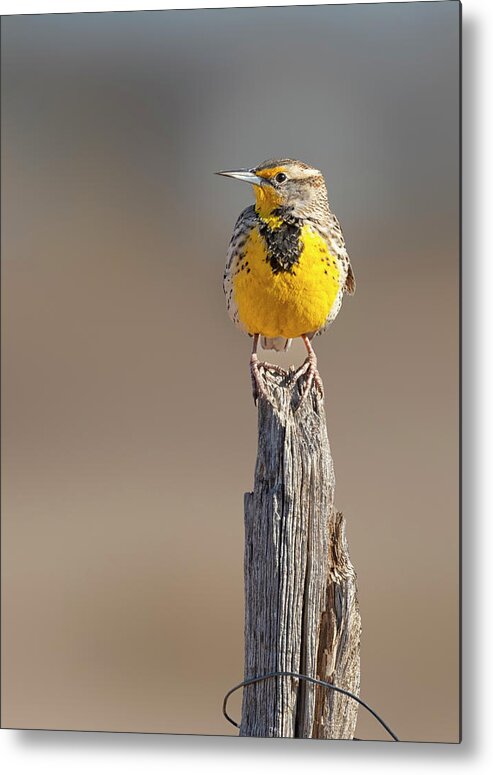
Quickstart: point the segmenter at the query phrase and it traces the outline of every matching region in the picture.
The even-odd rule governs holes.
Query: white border
[[[79,12],[123,10],[159,10],[169,8],[177,9],[196,8],[246,7],[269,6],[310,5],[326,5],[335,3],[322,0],[313,0],[309,2],[290,0],[271,0],[267,2],[255,2],[255,0],[241,0],[234,2],[212,0],[208,2],[193,2],[193,0],[176,0],[172,2],[161,2],[154,0],[143,0],[143,2],[137,2],[130,0],[122,0],[102,2],[101,0],[45,0],[11,0],[7,1],[1,0],[0,5],[0,13],[5,14],[49,13],[54,12]],[[396,0],[400,2],[411,2],[414,0]],[[374,0],[362,0],[362,2],[371,2]],[[423,0],[431,2],[435,0]]]

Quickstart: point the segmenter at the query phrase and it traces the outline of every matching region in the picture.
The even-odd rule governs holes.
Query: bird
[[[269,400],[259,366],[286,373],[278,365],[259,362],[257,351],[259,342],[264,350],[286,351],[294,338],[302,338],[308,354],[296,376],[306,375],[300,403],[305,399],[314,383],[323,396],[323,386],[312,341],[313,337],[324,332],[334,321],[341,307],[344,294],[353,295],[355,291],[355,278],[340,225],[330,206],[324,177],[321,171],[302,161],[284,158],[266,160],[255,167],[220,171],[216,174],[252,184],[256,202],[243,210],[236,221],[229,245],[223,279],[223,285],[229,317],[238,328],[253,337],[250,366],[255,404],[260,396]]]

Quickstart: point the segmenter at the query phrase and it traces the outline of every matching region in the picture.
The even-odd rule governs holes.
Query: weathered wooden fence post
[[[334,470],[327,433],[323,399],[315,388],[296,411],[300,394],[294,371],[285,375],[266,369],[262,370],[272,403],[259,398],[258,419],[258,451],[253,492],[245,494],[245,679],[280,671],[294,672],[324,680],[358,695],[360,680],[360,620],[354,571],[349,558],[343,515],[334,510]],[[357,703],[341,693],[291,677],[275,677],[244,687],[240,734],[244,736],[353,739],[357,720]]]

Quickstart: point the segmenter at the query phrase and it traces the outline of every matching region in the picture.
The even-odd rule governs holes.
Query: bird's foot
[[[250,369],[252,381],[252,389],[254,402],[256,405],[260,396],[267,401],[272,402],[265,387],[265,383],[260,372],[259,366],[272,371],[286,375],[287,372],[281,367],[275,364],[264,362],[260,362],[256,353],[252,353],[250,360]]]
[[[305,382],[301,396],[297,408],[298,409],[307,397],[314,383],[323,398],[324,394],[324,390],[322,381],[317,366],[317,358],[315,353],[310,353],[300,368],[296,371],[295,375],[297,379],[304,375],[305,377]]]

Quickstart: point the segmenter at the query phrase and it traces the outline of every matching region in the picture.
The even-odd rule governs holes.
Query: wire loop
[[[258,676],[246,679],[229,690],[225,696],[223,702],[223,716],[234,726],[240,729],[240,725],[229,716],[227,712],[227,703],[229,698],[234,692],[243,687],[275,677],[293,677],[319,685],[341,693],[356,701],[368,710],[385,729],[395,742],[399,742],[399,739],[385,722],[369,705],[356,695],[347,690],[336,686],[328,682],[298,673],[287,671],[276,671],[262,676]]]

